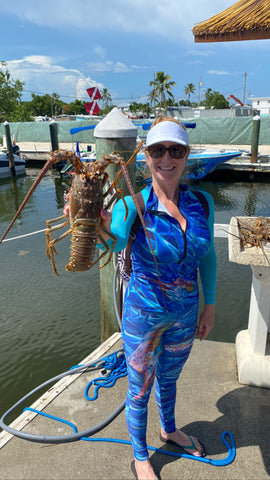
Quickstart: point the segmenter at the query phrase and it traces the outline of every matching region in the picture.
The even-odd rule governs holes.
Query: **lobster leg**
[[[123,172],[122,163],[126,167],[130,164],[136,156],[137,154],[140,150],[143,144],[143,141],[141,141],[135,150],[132,155],[126,163],[122,160],[120,163],[121,170],[118,173],[115,179],[111,184],[108,190],[104,193],[104,198],[115,188],[119,180],[120,176]],[[128,210],[126,202],[122,193],[121,189],[117,189],[115,193],[110,200],[107,205],[106,208],[107,209],[110,207],[113,202],[115,198],[120,196],[122,199],[124,203],[126,212],[124,220],[125,222],[128,214]],[[125,169],[126,175],[129,177],[128,173],[126,168]]]
[[[127,167],[133,160],[136,156],[140,150],[143,144],[143,141],[141,141],[131,156],[128,160],[126,164],[122,158],[122,160],[119,164],[124,163],[125,166]],[[107,193],[108,193],[114,188],[115,188],[118,182],[122,172],[121,169],[116,176],[114,181],[112,182],[110,187]]]
[[[60,276],[57,271],[54,259],[54,253],[58,254],[54,246],[55,244],[56,243],[67,237],[67,236],[71,234],[71,229],[65,232],[57,238],[53,240],[52,237],[52,233],[66,226],[70,223],[69,219],[66,215],[62,215],[62,216],[49,220],[46,221],[47,227],[48,227],[46,231],[45,230],[46,240],[46,253],[50,260],[51,260],[52,266],[54,273],[58,276]],[[67,219],[62,223],[51,228],[51,224],[63,219]]]
[[[51,157],[50,157],[45,164],[39,175],[36,179],[32,185],[32,186],[26,195],[23,201],[18,210],[14,216],[8,228],[0,240],[0,245],[4,239],[9,231],[12,227],[18,217],[29,199],[47,172],[55,162],[54,161]]]
[[[109,256],[106,262],[101,266],[98,268],[102,268],[105,266],[110,262],[117,239],[109,230],[104,227],[100,227],[99,230],[99,239],[100,241],[103,245],[105,249],[105,250],[94,263],[95,263],[99,260],[104,256],[106,255],[109,250],[110,250]],[[102,230],[108,235],[112,238],[113,241],[110,248],[108,246],[105,240],[102,235]]]
[[[113,194],[111,198],[107,204],[105,209],[108,210],[112,203],[114,202],[115,198],[119,198],[120,197],[123,201],[125,207],[126,213],[124,218],[124,222],[126,220],[128,213],[128,208],[124,197],[121,189],[117,189],[115,193]],[[103,198],[105,199],[109,192],[108,191],[104,194]]]

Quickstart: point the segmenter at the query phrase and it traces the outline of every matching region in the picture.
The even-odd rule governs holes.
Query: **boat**
[[[6,149],[2,149],[0,152],[0,178],[7,178],[11,176],[11,173],[9,163],[9,158],[8,153]],[[16,176],[23,175],[25,175],[25,165],[26,161],[17,154],[13,154],[14,159],[15,169]]]
[[[199,148],[192,148],[189,155],[187,164],[182,177],[183,180],[198,180],[202,179],[207,175],[213,172],[219,164],[221,164],[231,159],[242,155],[243,151],[237,150],[213,149],[214,150]],[[145,154],[141,151],[136,157],[137,174],[141,181],[147,181],[148,173],[150,174],[145,158]],[[76,152],[82,161],[91,161],[95,160],[95,153],[84,152],[80,152],[79,144],[77,141],[76,146]],[[72,135],[81,131],[94,128],[94,126],[89,126],[72,128],[70,132]],[[146,131],[150,129],[152,123],[134,123],[134,125],[140,127]],[[73,168],[70,165],[61,170],[60,174],[64,175],[72,173]],[[187,128],[193,129],[196,128],[196,123],[192,122],[183,122],[183,125]],[[137,145],[141,139],[137,136]]]
[[[215,170],[217,166],[233,158],[241,156],[243,152],[240,150],[228,150],[219,149],[221,150],[193,149],[190,153],[182,178],[184,180],[200,180]],[[143,181],[147,183],[148,177],[150,174],[145,158],[145,154],[142,152],[136,155],[136,166],[140,177],[143,177]],[[91,162],[95,161],[95,153],[88,154],[85,152],[79,155],[82,161]],[[67,164],[61,171],[61,175],[72,174],[73,168],[71,164]]]
[[[241,156],[243,152],[240,150],[226,150],[222,149],[218,150],[196,149],[191,149],[188,159],[188,161],[183,174],[182,179],[187,180],[198,180],[202,179],[207,175],[211,173],[215,170],[217,166],[233,158]],[[137,154],[137,166],[140,170],[144,177],[147,176],[147,172],[148,168],[146,162],[144,153]],[[145,182],[147,179],[145,177]]]

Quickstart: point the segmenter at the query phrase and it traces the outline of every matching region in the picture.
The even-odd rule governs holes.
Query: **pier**
[[[237,179],[247,177],[251,179],[256,177],[267,178],[270,174],[270,145],[261,145],[259,148],[259,152],[258,161],[255,163],[251,163],[251,156],[243,153],[242,157],[237,157],[217,166],[216,170],[209,176],[220,179]],[[18,142],[18,146],[20,147],[21,156],[26,159],[28,165],[43,165],[48,159],[51,149],[51,144],[47,142],[36,143],[32,142]],[[227,150],[230,146],[232,150],[244,150],[248,151],[248,145],[213,145],[194,145],[194,147],[209,149],[222,149]],[[59,143],[59,148],[75,151],[75,143]],[[84,144],[80,144],[81,149],[86,151],[89,144]],[[95,149],[95,144],[90,144],[93,149]]]
[[[236,456],[233,462],[225,466],[217,466],[186,458],[178,458],[155,452],[150,452],[151,460],[157,474],[164,480],[216,479],[221,480],[267,480],[270,475],[269,437],[270,403],[270,390],[238,384],[235,351],[235,344],[196,340],[192,351],[178,382],[176,413],[177,426],[190,434],[197,436],[204,444],[208,453],[207,457],[215,460],[224,459],[228,456],[228,450],[222,441],[221,436],[224,431],[230,431],[233,435],[236,447]],[[0,478],[7,480],[72,480],[81,478],[85,480],[124,480],[133,478],[130,466],[133,457],[131,446],[123,444],[98,441],[94,442],[81,440],[71,443],[51,444],[37,443],[14,437],[4,431],[0,435]],[[90,372],[71,375],[60,380],[39,398],[31,407],[52,415],[63,418],[75,424],[80,432],[90,428],[104,420],[125,398],[127,387],[127,377],[120,378],[112,388],[100,388],[97,401],[89,402],[84,397],[84,390],[90,380],[99,376],[100,372]],[[13,428],[39,435],[65,435],[73,432],[70,427],[26,410],[12,424]],[[175,447],[163,444],[159,439],[159,425],[158,414],[153,391],[149,401],[148,432],[147,441],[149,445],[173,452],[178,451]],[[112,438],[129,440],[124,410],[116,419],[93,437]],[[79,364],[87,364],[121,347],[120,333],[115,333],[96,350]]]

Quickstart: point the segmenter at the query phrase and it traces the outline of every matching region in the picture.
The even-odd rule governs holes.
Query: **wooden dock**
[[[270,146],[260,146],[259,151],[258,163],[250,163],[250,156],[244,155],[228,161],[218,166],[214,172],[206,177],[207,178],[222,180],[233,180],[244,179],[252,180],[256,178],[270,178]],[[21,154],[27,161],[26,166],[30,167],[34,165],[43,165],[47,160],[49,156],[51,148],[50,144],[45,142],[41,143],[27,142],[18,143],[20,148]],[[201,145],[197,147],[209,149],[227,149],[231,146],[221,145]],[[59,148],[75,151],[75,143],[60,143]],[[234,145],[230,148],[235,149],[247,150],[247,145]],[[82,150],[87,149],[88,144],[81,144],[80,146]],[[91,147],[94,149],[96,145],[92,144]]]

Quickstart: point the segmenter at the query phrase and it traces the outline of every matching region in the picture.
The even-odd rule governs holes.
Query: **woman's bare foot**
[[[192,436],[191,437],[180,430],[176,428],[175,432],[171,433],[166,433],[161,427],[161,439],[165,441],[170,441],[174,442],[182,448],[188,453],[195,456],[205,456],[204,450],[202,446],[197,438]],[[196,448],[184,448],[191,446],[189,447],[193,447],[192,440]]]
[[[134,464],[137,475],[138,480],[156,480],[157,478],[156,476],[149,460],[141,461],[140,461],[136,459],[135,460]]]

